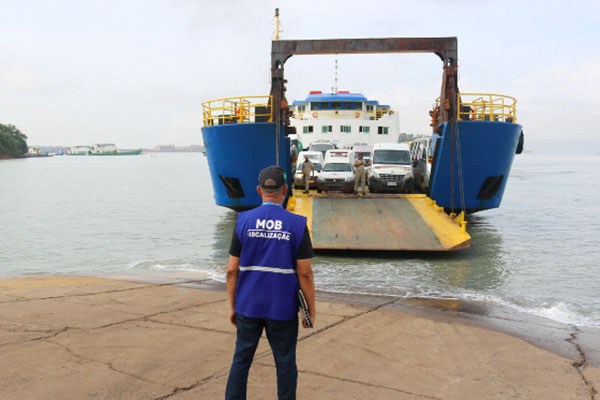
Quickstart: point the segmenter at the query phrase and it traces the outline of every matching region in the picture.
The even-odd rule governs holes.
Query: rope
[[[456,130],[457,150],[458,176],[459,185],[460,203],[460,207],[461,211],[465,212],[465,204],[464,185],[464,181],[462,165],[462,159],[460,141],[460,131],[458,128],[458,122],[457,124]]]
[[[451,158],[450,165],[450,178],[451,192],[450,197],[451,212],[454,213],[455,205],[455,169],[457,171],[459,191],[460,209],[463,213],[465,210],[464,179],[462,167],[462,158],[460,142],[460,134],[458,126],[458,121],[455,114],[453,117],[448,119],[452,121],[450,133],[451,135],[451,145],[450,154]],[[450,109],[455,113],[456,113],[460,105],[457,103],[458,99],[457,95],[451,99],[451,105]],[[456,163],[459,165],[455,168],[455,154],[456,156]],[[449,82],[453,85],[457,84],[454,82]]]
[[[460,208],[463,213],[465,210],[464,181],[462,165],[462,156],[460,142],[460,131],[458,127],[458,120],[455,120],[453,125],[454,137],[456,145],[456,157],[458,166],[457,167],[459,189],[460,203]],[[452,212],[454,212],[454,199],[452,199]],[[461,105],[454,104],[454,110],[458,110],[457,106]],[[458,98],[455,98],[451,101],[457,102]],[[454,196],[454,190],[452,190],[452,196]],[[454,182],[451,187],[454,189]],[[454,160],[454,157],[451,159]]]
[[[451,143],[450,152],[450,204],[451,212],[454,213],[454,187],[455,189],[454,180],[455,175],[454,171],[455,157],[454,158],[455,150],[455,133],[456,127],[454,123],[452,123],[450,131],[450,145]]]

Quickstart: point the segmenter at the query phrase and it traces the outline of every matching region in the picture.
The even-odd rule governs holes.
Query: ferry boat
[[[352,133],[352,127],[369,126],[369,131],[383,121],[391,121],[397,116],[387,108],[368,101],[363,95],[347,93],[311,93],[307,99],[292,104],[291,110],[285,95],[284,63],[293,55],[316,54],[403,53],[430,52],[439,56],[443,63],[442,88],[434,108],[430,110],[432,133],[431,172],[428,194],[389,195],[371,194],[356,203],[357,196],[349,195],[287,194],[286,207],[307,216],[315,249],[410,250],[456,250],[470,246],[470,237],[466,232],[466,214],[499,207],[515,154],[522,149],[523,135],[521,125],[516,123],[516,100],[508,95],[461,93],[458,89],[457,38],[408,38],[297,40],[273,40],[271,58],[272,83],[270,95],[222,98],[203,103],[203,137],[216,203],[238,211],[255,207],[261,204],[256,188],[259,170],[274,163],[288,171],[288,186],[292,187],[292,167],[294,159],[290,137],[297,134],[304,145],[312,135],[333,133],[333,126],[340,126],[339,134]],[[319,110],[313,109],[313,103],[324,103]],[[351,126],[351,132],[344,132],[344,126]],[[379,141],[379,130],[373,141]]]
[[[23,157],[26,158],[31,158],[48,157],[52,157],[52,155],[47,152],[43,151],[40,147],[33,146],[29,146],[28,149],[27,153],[25,153]]]
[[[79,145],[71,147],[67,152],[67,155],[80,156],[88,155],[91,149],[91,146],[87,145]]]

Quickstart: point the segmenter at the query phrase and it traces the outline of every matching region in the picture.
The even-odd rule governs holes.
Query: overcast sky
[[[503,1],[423,0],[417,1],[311,0],[297,1],[119,0],[58,0],[52,1],[0,0],[0,123],[14,124],[29,137],[29,145],[69,145],[113,142],[122,147],[152,147],[157,144],[201,144],[201,102],[228,96],[268,94],[270,87],[270,43],[274,29],[273,16],[275,7],[280,7],[283,39],[324,39],[328,38],[457,36],[459,52],[459,89],[464,92],[493,92],[517,97],[517,119],[524,127],[528,150],[549,151],[566,147],[594,153],[600,152],[599,126],[600,114],[600,1]],[[402,132],[429,133],[428,112],[440,91],[442,62],[433,54],[399,54],[387,55],[293,56],[286,64],[289,100],[304,98],[310,89],[328,91],[334,86],[334,60],[339,59],[338,89],[358,91],[398,110]]]

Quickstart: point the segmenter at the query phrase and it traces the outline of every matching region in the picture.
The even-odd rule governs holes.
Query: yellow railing
[[[390,115],[394,113],[394,111],[390,109],[377,109],[375,112],[375,117],[376,119],[380,119],[383,115],[390,114]]]
[[[264,95],[262,96],[249,96],[231,97],[212,100],[202,103],[202,110],[203,126],[209,126],[227,124],[257,122],[272,122],[272,101],[271,96]]]
[[[512,122],[516,122],[516,104],[517,100],[513,97],[497,94],[469,93],[459,93],[458,120],[465,120],[488,121]]]

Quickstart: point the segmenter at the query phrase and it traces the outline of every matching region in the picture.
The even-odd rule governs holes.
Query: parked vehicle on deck
[[[353,151],[349,149],[331,149],[326,151],[324,159],[324,163],[331,163],[329,162],[335,163],[344,162],[353,163]]]
[[[323,155],[324,158],[326,151],[331,149],[335,149],[338,147],[333,142],[326,140],[319,140],[311,143],[308,149],[308,150],[313,151],[320,151]]]
[[[373,147],[373,151],[371,173],[369,177],[369,191],[372,193],[382,192],[409,193],[413,191],[414,183],[410,155],[410,151],[408,145],[404,143],[376,143]]]
[[[411,159],[413,176],[415,189],[425,193],[429,193],[429,183],[433,157],[432,138],[431,137],[419,138],[414,140],[409,144]]]
[[[349,162],[331,162],[326,164],[325,163],[317,180],[317,192],[341,191],[347,193],[352,193],[354,189],[354,170],[352,166]]]

